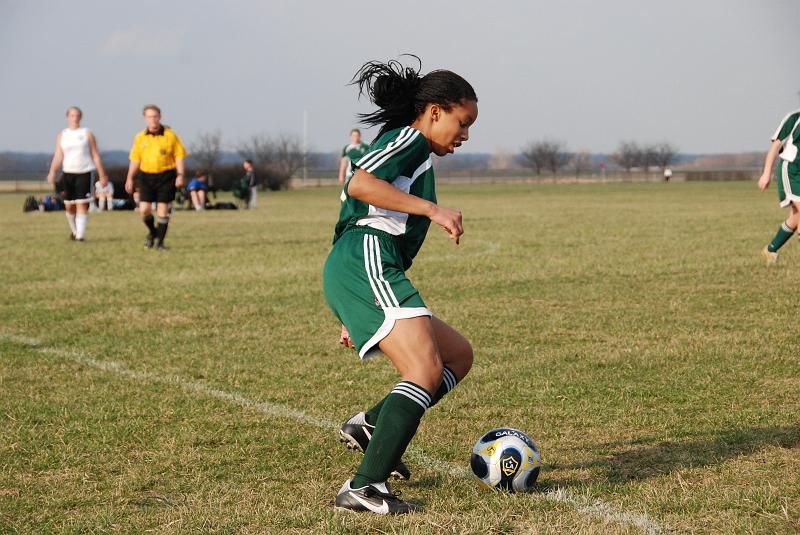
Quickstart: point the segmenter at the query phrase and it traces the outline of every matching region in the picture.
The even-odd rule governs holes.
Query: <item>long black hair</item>
[[[410,125],[426,108],[428,104],[436,104],[449,111],[455,105],[466,99],[477,102],[477,96],[472,86],[463,78],[450,70],[434,70],[423,76],[420,75],[422,63],[419,57],[411,54],[404,55],[416,59],[419,67],[415,68],[405,66],[395,59],[387,62],[372,61],[365,63],[355,74],[349,84],[359,86],[359,97],[366,95],[378,108],[375,112],[358,114],[360,123],[369,126],[382,125],[377,137],[392,129]]]

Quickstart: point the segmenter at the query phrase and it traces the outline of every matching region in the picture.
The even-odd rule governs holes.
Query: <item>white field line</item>
[[[256,401],[236,392],[229,392],[211,387],[199,382],[185,380],[175,376],[169,376],[131,369],[121,363],[110,361],[102,361],[77,352],[48,347],[36,339],[7,333],[0,333],[4,339],[36,350],[41,353],[57,356],[89,367],[109,372],[138,381],[171,385],[187,391],[214,398],[257,411],[270,418],[284,418],[296,421],[318,428],[328,430],[337,430],[340,424],[335,422],[315,417],[283,405],[264,401]],[[585,515],[603,520],[607,523],[614,523],[631,525],[640,529],[648,535],[674,533],[643,514],[615,510],[611,505],[589,496],[577,496],[562,488],[555,488],[539,493],[525,495],[535,500],[543,498],[549,501],[564,504]],[[460,479],[472,479],[468,468],[455,465],[430,456],[412,446],[406,453],[408,458],[441,474]]]

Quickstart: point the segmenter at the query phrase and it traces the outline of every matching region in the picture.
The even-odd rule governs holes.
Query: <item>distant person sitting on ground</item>
[[[258,208],[258,200],[257,191],[258,181],[255,172],[252,160],[246,159],[243,163],[243,167],[246,173],[245,177],[247,181],[248,195],[243,198],[245,208],[251,208],[253,209]]]
[[[109,211],[113,210],[114,206],[114,187],[112,182],[106,177],[100,177],[95,184],[95,198],[96,196],[99,211],[103,211],[104,207]]]
[[[198,171],[187,187],[191,199],[192,205],[196,211],[201,211],[206,209],[208,185],[206,173],[203,171]]]
[[[669,182],[673,175],[672,169],[670,167],[666,167],[663,172],[664,180],[665,182]]]

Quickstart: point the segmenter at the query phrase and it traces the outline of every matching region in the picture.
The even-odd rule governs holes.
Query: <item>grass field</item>
[[[86,244],[70,243],[63,214],[22,214],[22,195],[0,195],[0,432],[0,532],[47,533],[121,532],[196,533],[797,533],[800,528],[800,378],[794,291],[800,258],[796,239],[784,246],[778,266],[767,270],[757,253],[783,220],[773,192],[759,196],[753,184],[733,183],[440,187],[440,203],[463,209],[466,234],[457,248],[435,227],[409,274],[431,308],[472,340],[477,360],[471,376],[426,416],[406,457],[415,477],[394,489],[428,508],[424,514],[393,518],[336,513],[331,505],[337,488],[353,473],[361,457],[338,444],[334,425],[386,394],[398,379],[386,358],[360,363],[355,354],[337,346],[338,328],[321,292],[321,270],[338,210],[337,190],[323,189],[266,195],[259,211],[175,213],[165,254],[143,250],[144,227],[133,212],[92,214]],[[483,492],[466,476],[471,445],[485,430],[504,425],[523,428],[539,443],[545,463],[539,492],[526,496]]]

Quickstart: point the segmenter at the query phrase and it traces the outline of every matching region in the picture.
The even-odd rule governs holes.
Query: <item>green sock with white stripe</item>
[[[785,221],[781,226],[773,239],[767,247],[768,251],[775,252],[783,246],[791,237],[795,232],[796,229],[792,229]]]
[[[429,408],[434,406],[439,401],[457,385],[458,380],[454,373],[446,365],[443,369],[443,379],[439,387],[432,397],[432,400]],[[370,425],[375,425],[384,403],[389,396],[382,399],[365,413],[365,420]]]
[[[358,470],[351,483],[351,488],[360,488],[366,485],[386,481],[415,434],[421,418],[431,403],[431,395],[423,388],[409,381],[401,381],[384,400],[370,441]]]

